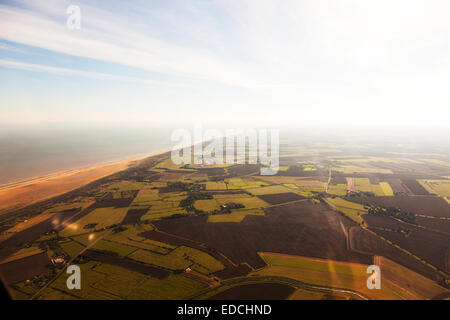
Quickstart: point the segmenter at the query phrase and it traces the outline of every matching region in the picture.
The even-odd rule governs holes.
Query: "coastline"
[[[7,183],[0,186],[0,215],[4,214],[39,201],[51,198],[65,193],[87,184],[91,182],[109,175],[126,169],[140,160],[169,152],[172,149],[165,149],[142,155],[138,155],[118,160],[110,161],[73,169],[64,170],[48,174],[14,182]]]

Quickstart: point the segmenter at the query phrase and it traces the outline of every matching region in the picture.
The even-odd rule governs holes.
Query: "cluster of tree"
[[[166,217],[162,217],[163,220],[172,219],[174,219],[184,217],[184,215],[182,214],[174,214]]]
[[[392,217],[405,222],[413,224],[416,224],[415,219],[416,219],[416,215],[414,213],[401,211],[401,210],[397,208],[391,207],[383,208],[385,207],[379,207],[369,206],[368,209],[368,214],[373,214],[387,216]]]
[[[127,228],[121,225],[118,226],[116,226],[113,230],[114,235],[115,233],[119,233],[123,231],[127,230]]]
[[[411,231],[412,230],[401,228],[402,227],[398,227],[397,230],[397,232],[402,234],[406,237],[410,235]]]
[[[244,208],[246,207],[242,204],[240,203],[230,202],[220,206],[220,211],[214,211],[213,214],[229,214],[233,211],[232,210]]]
[[[359,191],[353,192],[351,191],[346,194],[350,197],[373,197],[376,195],[372,192],[367,192]]]
[[[178,182],[169,182],[167,183],[167,187],[175,190],[185,191],[192,192],[198,192],[206,189],[204,184],[192,183],[188,183],[182,182],[176,181]]]
[[[179,206],[185,208],[188,212],[201,213],[201,211],[196,209],[195,210],[194,203],[197,200],[204,200],[213,199],[213,198],[212,194],[208,193],[203,193],[199,192],[189,191],[188,195],[186,199],[181,200]]]
[[[90,229],[94,228],[99,224],[97,223],[88,223],[90,224],[86,224],[83,228],[84,229]]]
[[[209,177],[209,180],[213,182],[225,181],[224,180],[228,177],[225,175],[220,175],[218,176],[213,176]]]

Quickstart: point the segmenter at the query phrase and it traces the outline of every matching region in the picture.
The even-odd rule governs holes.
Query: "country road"
[[[369,298],[358,292],[351,290],[324,286],[314,285],[306,283],[296,280],[284,277],[274,276],[265,276],[261,277],[242,278],[225,281],[219,286],[205,291],[190,298],[190,300],[200,299],[207,294],[218,290],[223,287],[238,284],[248,284],[254,282],[258,283],[263,281],[268,282],[276,282],[285,284],[293,286],[299,288],[327,292],[337,292],[349,294],[356,296],[363,300],[369,300]]]
[[[328,189],[329,185],[331,182],[331,178],[332,178],[331,174],[332,172],[331,167],[329,167],[329,171],[328,180],[326,184],[325,192],[328,193]]]

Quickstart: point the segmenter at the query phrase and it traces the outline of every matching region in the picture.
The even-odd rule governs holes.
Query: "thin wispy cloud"
[[[120,76],[109,74],[71,69],[56,67],[49,66],[40,64],[35,64],[27,63],[4,59],[0,59],[0,67],[22,70],[37,72],[42,72],[56,75],[65,76],[71,76],[88,78],[93,79],[127,82],[141,83],[150,85],[179,87],[183,85],[180,84],[163,82],[154,80],[136,78],[134,77],[130,77]]]
[[[0,38],[7,40],[58,52],[82,57],[111,62],[187,78],[222,82],[232,85],[247,85],[252,81],[245,76],[246,65],[236,65],[211,56],[200,50],[194,50],[150,36],[137,27],[128,27],[122,17],[86,5],[82,5],[82,30],[71,31],[66,28],[65,20],[67,16],[66,12],[69,2],[54,1],[54,7],[47,4],[39,6],[40,11],[34,12],[23,9],[0,5]],[[48,15],[53,16],[59,13],[59,19],[49,19]]]
[[[129,93],[133,100],[127,107],[144,118],[157,113],[161,116],[188,119],[194,116],[223,120],[222,110],[239,115],[240,120],[268,119],[281,122],[339,122],[352,124],[357,122],[394,123],[442,122],[447,112],[450,95],[447,89],[450,84],[450,26],[449,5],[447,0],[387,0],[371,1],[349,0],[276,0],[154,1],[78,1],[81,11],[81,30],[66,29],[68,1],[50,0],[43,2],[27,0],[11,0],[0,5],[0,38],[7,46],[0,51],[9,52],[13,49],[29,51],[29,56],[4,54],[3,60],[14,61],[31,72],[45,72],[68,77],[81,76],[98,80],[99,90],[94,93],[86,87],[79,92],[78,100],[92,105],[91,109],[106,109],[110,102],[106,89],[101,81],[115,82],[130,81],[158,84],[160,90],[136,89]],[[179,85],[190,89],[174,91],[170,89]],[[14,104],[10,96],[2,105]]]

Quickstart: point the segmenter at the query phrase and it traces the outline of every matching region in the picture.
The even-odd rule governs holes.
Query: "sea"
[[[0,128],[0,185],[37,177],[57,172],[110,162],[169,149],[172,147],[171,136],[172,128],[160,126],[126,125],[104,126],[96,124],[94,125],[33,125],[11,126]]]

